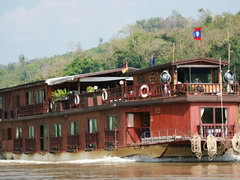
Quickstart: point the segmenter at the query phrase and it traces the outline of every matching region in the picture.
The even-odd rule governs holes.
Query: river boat
[[[230,72],[222,73],[222,69],[227,68],[228,62],[204,57],[190,59],[180,60],[143,69],[124,67],[129,72],[123,73],[122,68],[98,72],[56,78],[0,89],[0,158],[5,159],[15,159],[49,161],[62,161],[100,158],[107,156],[127,157],[138,155],[149,156],[153,158],[180,157],[199,157],[205,156],[212,160],[216,155],[223,155],[229,148],[233,148],[234,152],[239,153],[240,149],[239,145],[238,106],[240,101],[239,86]]]

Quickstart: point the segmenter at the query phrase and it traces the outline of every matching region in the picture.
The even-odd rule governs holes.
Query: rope
[[[231,148],[232,145],[230,140],[228,139],[221,139],[220,144],[221,142],[221,146],[223,146],[223,153],[227,151],[227,150]]]
[[[196,134],[191,138],[193,139],[190,139],[191,143],[191,149],[194,154],[195,152],[196,157],[200,160],[202,156],[201,145],[201,139],[200,135]]]
[[[232,147],[235,153],[240,154],[240,133],[236,133],[232,139],[231,142],[232,140]]]
[[[208,135],[207,137],[207,141],[206,139],[208,154],[209,158],[208,158],[210,161],[214,159],[217,153],[217,146],[216,137],[215,137],[212,135]]]

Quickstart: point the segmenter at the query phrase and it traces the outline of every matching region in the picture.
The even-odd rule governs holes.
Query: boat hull
[[[38,152],[31,154],[25,154],[23,153],[15,154],[12,152],[3,152],[2,155],[4,159],[13,160],[18,160],[41,161],[70,161],[74,160],[95,159],[100,159],[106,157],[119,157],[121,158],[134,156],[138,155],[147,156],[153,158],[178,157],[176,158],[183,157],[196,157],[194,153],[192,153],[190,145],[179,145],[173,144],[175,145],[165,144],[155,144],[153,145],[149,145],[129,147],[122,147],[117,149],[111,150],[105,150],[103,149],[91,151],[85,151],[81,150],[76,152],[59,152],[55,153],[45,152]],[[220,145],[218,148],[218,155],[225,153]],[[203,156],[207,156],[207,151],[203,151]]]

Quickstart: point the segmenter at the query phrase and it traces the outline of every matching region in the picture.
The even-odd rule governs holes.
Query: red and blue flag
[[[201,40],[201,27],[196,27],[193,32],[193,36],[195,40]]]

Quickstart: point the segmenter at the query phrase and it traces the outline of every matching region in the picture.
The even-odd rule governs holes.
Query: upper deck
[[[41,81],[4,89],[0,89],[0,119],[5,120],[12,120],[28,116],[33,116],[38,115],[55,113],[67,110],[78,109],[87,110],[105,106],[114,103],[118,103],[122,105],[142,105],[156,103],[173,103],[185,101],[196,102],[194,101],[215,102],[219,102],[222,100],[225,102],[240,102],[239,84],[235,81],[226,81],[222,82],[223,75],[221,69],[227,66],[227,62],[206,58],[195,58],[186,60],[178,61],[139,70],[130,67],[128,74],[123,74],[120,69],[110,70],[101,72],[93,73],[49,79],[45,81]]]

